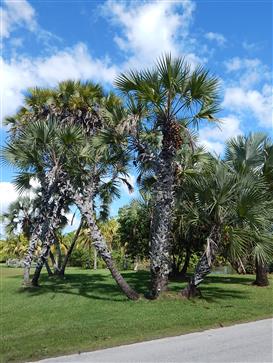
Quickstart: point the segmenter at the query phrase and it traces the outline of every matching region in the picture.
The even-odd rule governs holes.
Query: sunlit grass
[[[202,286],[202,298],[192,301],[182,300],[176,293],[185,286],[185,282],[171,282],[170,291],[158,301],[150,301],[143,298],[136,302],[129,301],[120,292],[108,272],[104,270],[94,271],[89,271],[72,268],[68,269],[66,280],[49,279],[44,274],[41,281],[42,287],[28,290],[21,288],[22,270],[2,267],[1,272],[1,362],[33,360],[44,357],[79,352],[166,336],[170,336],[207,328],[223,326],[237,322],[253,320],[272,316],[272,279],[269,287],[261,288],[250,285],[255,276],[221,275],[211,275]],[[141,293],[146,292],[150,277],[147,272],[124,272],[124,278]]]

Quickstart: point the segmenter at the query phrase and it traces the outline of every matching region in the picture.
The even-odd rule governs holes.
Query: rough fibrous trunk
[[[52,185],[51,192],[46,209],[45,217],[43,221],[42,229],[43,233],[41,234],[40,239],[42,243],[42,251],[37,262],[32,282],[33,286],[37,286],[40,274],[45,261],[47,259],[50,252],[50,248],[56,241],[56,235],[55,233],[61,223],[62,216],[62,212],[66,204],[71,196],[71,189],[67,182],[67,176],[58,169],[58,173],[50,174],[50,185]]]
[[[35,226],[29,244],[29,248],[24,260],[24,280],[23,282],[25,286],[31,286],[30,275],[30,269],[31,265],[37,245],[39,241],[43,243],[45,241],[48,230],[48,218],[50,214],[50,208],[52,208],[53,202],[52,197],[56,191],[58,187],[56,176],[58,171],[56,165],[52,169],[45,174],[40,175],[40,180],[42,188],[39,206],[39,210],[36,212],[37,216],[34,221]]]
[[[110,271],[113,277],[121,289],[126,295],[129,299],[136,300],[139,298],[139,295],[131,288],[118,271],[115,265],[110,252],[104,239],[95,221],[92,200],[94,193],[94,187],[87,184],[83,193],[75,193],[74,198],[77,205],[80,210],[82,215],[85,219],[87,221],[93,246],[94,246]]]
[[[34,255],[36,248],[40,239],[40,236],[42,231],[42,227],[39,223],[34,229],[30,240],[28,250],[24,260],[24,274],[23,283],[26,287],[31,285],[30,275],[30,271],[31,265]]]
[[[193,277],[190,280],[186,288],[181,291],[181,294],[183,297],[190,298],[201,295],[197,287],[211,271],[213,263],[215,259],[217,253],[218,247],[217,243],[215,243],[219,241],[219,232],[218,228],[214,227],[210,235],[207,239],[206,249],[205,250],[197,264]]]
[[[256,273],[256,279],[254,283],[255,285],[260,286],[268,286],[269,284],[267,273],[267,266],[263,263],[258,261],[257,257],[255,261]]]
[[[60,225],[62,217],[62,211],[67,200],[70,196],[70,190],[64,186],[59,185],[58,190],[60,194],[53,197],[49,201],[47,217],[44,222],[43,227],[47,231],[41,240],[42,242],[42,251],[37,262],[32,282],[33,286],[37,286],[41,271],[44,264],[48,257],[50,252],[50,248],[56,241],[56,237],[55,232]]]
[[[151,226],[151,248],[150,253],[151,285],[151,298],[157,298],[159,294],[167,289],[168,277],[170,270],[170,237],[173,220],[174,200],[174,174],[172,164],[172,159],[168,153],[162,153],[157,168],[157,181],[154,187],[153,194],[153,212]]]

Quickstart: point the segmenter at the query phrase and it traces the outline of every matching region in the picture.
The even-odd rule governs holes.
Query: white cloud
[[[253,90],[245,90],[239,87],[229,87],[225,89],[224,100],[222,106],[228,108],[233,111],[236,111],[240,114],[247,112],[251,113],[259,122],[260,126],[271,128],[272,126],[272,89],[269,85],[265,85],[261,91]]]
[[[227,40],[226,39],[222,34],[213,32],[209,32],[205,34],[205,38],[209,40],[214,41],[219,45],[221,46],[225,44]]]
[[[60,81],[68,79],[89,79],[100,82],[112,82],[116,74],[116,68],[109,64],[109,60],[105,59],[94,59],[90,54],[86,45],[82,43],[78,43],[74,47],[59,51],[48,58],[15,58],[8,61],[1,59],[0,77],[2,81],[0,87],[2,99],[2,117],[13,114],[23,102],[24,96],[24,92],[27,88],[37,86],[55,86]]]
[[[36,16],[34,8],[30,5],[28,1],[24,0],[16,1],[3,0],[3,5],[0,10],[1,12],[1,38],[8,38],[13,30],[19,27],[24,27],[30,31],[34,32],[37,28],[37,23],[35,18]]]
[[[271,78],[271,73],[268,67],[262,63],[259,59],[255,58],[253,59],[235,57],[225,62],[225,66],[228,73],[235,73],[237,85],[239,83],[241,87],[248,88],[252,87],[263,81],[269,81]]]
[[[136,67],[146,67],[152,65],[155,59],[164,53],[170,52],[175,56],[182,53],[185,55],[191,52],[190,62],[196,62],[200,60],[193,52],[186,49],[187,38],[195,7],[195,5],[192,1],[188,0],[181,2],[164,1],[142,2],[118,2],[109,0],[103,7],[104,15],[113,22],[114,25],[120,28],[120,32],[116,35],[114,39],[121,51],[127,55],[127,60],[126,64],[127,68]]]
[[[1,214],[7,211],[10,204],[15,201],[18,197],[19,195],[14,186],[11,182],[0,182],[0,190],[1,210]]]
[[[225,141],[240,134],[242,134],[242,130],[240,128],[240,122],[238,118],[234,115],[229,115],[220,119],[222,123],[218,126],[220,127],[214,126],[208,126],[204,127],[199,130],[199,136],[200,144],[204,145],[208,151],[213,152],[217,154],[221,154],[224,150],[224,145]]]
[[[243,58],[235,57],[225,62],[225,66],[229,77],[225,83],[224,94],[224,98],[222,106],[229,109],[230,111],[235,112],[242,118],[247,119],[247,117],[256,119],[258,124],[263,127],[268,128],[272,128],[272,96],[271,73],[269,68],[267,65],[263,64],[261,60],[256,58]]]
[[[32,178],[30,182],[31,188],[27,190],[20,194],[19,193],[16,189],[14,184],[10,182],[0,182],[0,210],[0,214],[1,214],[7,211],[10,204],[18,199],[19,196],[27,196],[31,198],[31,199],[35,197],[35,188],[36,188],[40,185],[38,181],[37,180]]]
[[[242,43],[242,47],[246,50],[250,52],[256,51],[260,49],[261,48],[261,44],[257,43],[249,42],[245,41]]]

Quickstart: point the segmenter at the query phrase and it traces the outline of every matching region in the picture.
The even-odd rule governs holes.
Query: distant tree
[[[119,210],[118,217],[119,226],[118,231],[121,243],[125,248],[125,252],[135,263],[135,268],[137,268],[137,264],[139,260],[148,259],[149,257],[149,239],[150,235],[151,213],[151,209],[148,204],[141,200],[134,200],[127,206],[123,207]]]

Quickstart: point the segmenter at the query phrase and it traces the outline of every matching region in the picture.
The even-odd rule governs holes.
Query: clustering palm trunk
[[[23,283],[26,287],[31,285],[30,274],[30,270],[36,248],[41,236],[42,232],[42,227],[39,223],[34,229],[29,244],[28,250],[24,260],[24,274]]]
[[[182,296],[188,298],[192,298],[200,295],[200,291],[198,290],[198,286],[211,271],[214,260],[215,260],[218,249],[219,234],[219,230],[216,226],[212,231],[210,235],[207,239],[207,243],[206,248],[199,261],[198,262],[193,275],[185,289],[181,291]]]
[[[41,199],[39,205],[38,217],[34,221],[35,226],[29,243],[29,247],[26,255],[24,261],[24,280],[23,282],[25,286],[31,285],[30,276],[30,270],[36,248],[38,243],[44,241],[48,232],[48,217],[50,212],[49,208],[50,200],[52,202],[52,198],[55,192],[57,187],[56,177],[57,169],[55,165],[46,175],[41,175],[40,178],[42,185],[42,193]]]
[[[37,262],[35,270],[32,281],[32,285],[37,286],[40,275],[42,269],[44,264],[48,257],[50,252],[50,248],[56,241],[56,236],[55,232],[61,223],[62,214],[61,214],[66,202],[70,197],[70,189],[66,185],[66,181],[61,179],[60,176],[58,184],[58,189],[59,195],[53,195],[48,204],[46,219],[44,221],[43,230],[45,230],[45,234],[41,236],[42,250],[39,258]]]
[[[82,215],[87,222],[90,232],[92,242],[98,253],[101,257],[110,271],[113,277],[118,285],[128,298],[132,300],[137,300],[139,297],[138,293],[131,288],[121,275],[117,269],[113,260],[110,252],[107,246],[106,242],[99,229],[96,223],[94,215],[92,198],[94,194],[94,187],[89,185],[85,187],[84,193],[75,193],[74,198],[77,205],[80,210]]]

